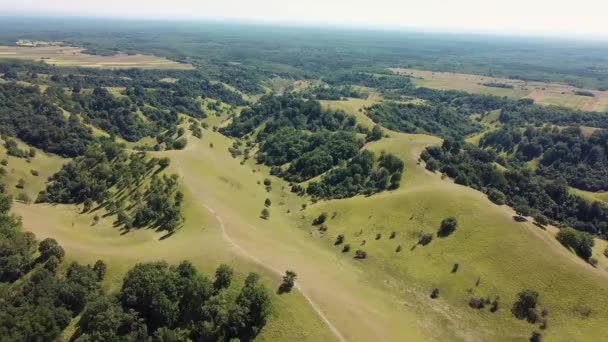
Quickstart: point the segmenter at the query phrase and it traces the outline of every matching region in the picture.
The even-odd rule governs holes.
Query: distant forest
[[[406,67],[442,71],[454,71],[533,81],[556,81],[586,88],[608,89],[608,45],[590,42],[550,41],[543,39],[519,39],[504,37],[405,32],[346,31],[330,28],[303,28],[237,24],[228,25],[213,23],[143,21],[135,23],[121,20],[97,20],[70,18],[4,18],[0,23],[0,44],[12,44],[20,38],[60,41],[87,48],[90,54],[113,54],[118,52],[154,54],[193,64],[210,75],[250,93],[258,92],[257,80],[272,75],[291,77],[320,78],[336,71],[358,68]]]

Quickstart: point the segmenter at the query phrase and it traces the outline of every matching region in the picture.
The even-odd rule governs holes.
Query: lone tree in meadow
[[[266,220],[270,217],[270,213],[268,209],[266,208],[264,208],[261,212],[261,218],[265,219]]]
[[[442,221],[439,229],[437,233],[438,238],[439,237],[446,237],[450,235],[456,230],[458,225],[457,220],[453,217],[448,217]]]
[[[293,271],[288,269],[283,277],[283,281],[280,286],[279,289],[279,293],[281,293],[290,292],[294,285],[295,285],[295,281],[297,278],[297,274]]]

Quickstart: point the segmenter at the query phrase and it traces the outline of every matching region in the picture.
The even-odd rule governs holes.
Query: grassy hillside
[[[268,169],[249,160],[243,164],[227,152],[233,141],[211,130],[204,130],[202,140],[191,137],[185,150],[154,153],[173,159],[168,171],[179,173],[185,194],[185,225],[173,236],[160,241],[161,234],[148,230],[133,231],[124,235],[112,226],[112,217],[102,218],[99,224],[92,226],[94,213],[82,215],[75,206],[15,205],[14,211],[23,217],[25,227],[41,238],[52,236],[62,243],[69,257],[86,263],[102,258],[110,265],[105,285],[109,289],[115,289],[124,273],[136,262],[162,259],[172,263],[187,258],[206,271],[212,271],[220,262],[228,262],[243,274],[252,268],[261,273],[269,288],[276,289],[280,281],[279,275],[287,269],[297,271],[300,290],[286,295],[273,295],[276,310],[258,340],[296,340],[401,341],[442,340],[525,341],[538,327],[513,317],[510,311],[517,293],[526,288],[540,291],[540,306],[549,308],[549,327],[541,333],[549,340],[591,340],[608,332],[604,322],[608,314],[605,263],[601,241],[594,251],[600,262],[598,269],[591,267],[564,248],[554,239],[555,229],[542,230],[530,223],[516,223],[511,209],[494,205],[479,192],[453,183],[427,171],[417,161],[424,146],[441,143],[439,139],[424,135],[412,135],[389,132],[390,137],[367,146],[371,150],[391,152],[407,162],[401,189],[372,196],[322,202],[301,209],[306,200],[290,193],[288,184],[268,174]],[[435,233],[441,220],[447,216],[455,216],[460,227],[448,238],[435,238],[429,245],[414,247],[421,232]],[[497,313],[469,308],[468,303],[472,296],[500,297]],[[328,232],[322,233],[310,223],[322,212],[329,212]],[[346,254],[333,244],[338,234],[343,234],[352,249]],[[271,199],[270,218],[266,221],[259,217],[266,198]],[[369,255],[364,261],[352,258],[356,249],[365,250]],[[331,106],[349,105],[357,113],[357,105],[342,101],[324,104]],[[271,179],[272,189],[268,193],[262,183],[265,178]],[[440,289],[439,299],[430,299],[432,288]],[[459,263],[458,272],[451,273],[454,263]],[[214,117],[214,125],[222,120]]]

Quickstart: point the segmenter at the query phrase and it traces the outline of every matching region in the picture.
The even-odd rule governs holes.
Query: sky
[[[567,36],[582,36],[598,38],[608,38],[608,0],[405,0],[169,0],[0,0],[0,15],[54,15],[120,17],[147,19],[228,19],[297,24],[321,24],[386,28],[419,29],[433,31],[446,31]]]

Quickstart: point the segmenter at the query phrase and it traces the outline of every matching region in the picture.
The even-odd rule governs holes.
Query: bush
[[[343,246],[342,252],[345,253],[349,252],[351,248],[350,244],[347,244]]]
[[[491,189],[488,193],[488,199],[494,203],[500,205],[502,205],[506,203],[506,195],[500,191],[495,189]]]
[[[337,237],[335,242],[334,245],[339,245],[343,243],[344,241],[344,235],[340,234]]]
[[[23,203],[27,204],[31,203],[31,198],[25,193],[18,193],[16,196],[16,200]]]
[[[286,292],[290,292],[294,285],[297,277],[297,274],[293,271],[289,270],[288,269],[283,277],[283,281],[279,288],[279,292],[282,293]]]
[[[313,220],[313,225],[320,225],[324,223],[327,219],[327,213],[323,212],[325,213],[320,214],[318,217]]]
[[[537,332],[533,332],[532,335],[529,340],[531,341],[529,342],[541,342],[542,340],[542,336],[541,334]]]
[[[438,288],[434,288],[431,293],[430,297],[433,299],[435,299],[439,297],[439,292],[440,292]]]
[[[393,231],[393,233],[392,231],[389,237],[390,239],[394,239],[396,236],[396,232]]]
[[[557,233],[556,238],[561,244],[568,248],[572,248],[576,254],[585,260],[589,260],[592,255],[592,249],[594,245],[594,240],[592,236],[588,233],[576,230],[572,228],[566,227],[563,228]]]
[[[34,176],[39,176],[39,171],[35,170],[31,169],[33,170],[30,170],[31,174]]]
[[[357,250],[355,253],[355,258],[358,259],[365,259],[367,256],[367,252],[366,252],[362,250]]]
[[[453,217],[448,217],[442,221],[439,229],[437,233],[438,238],[439,237],[446,237],[453,233],[456,229],[458,224],[456,219]]]
[[[425,233],[421,235],[418,242],[420,245],[425,246],[429,244],[433,239],[433,234],[429,233]]]
[[[59,261],[65,256],[65,252],[63,248],[59,245],[55,239],[50,238],[46,238],[40,242],[38,249],[40,254],[40,260],[45,261],[52,257],[56,257]]]
[[[512,314],[519,319],[530,319],[534,316],[531,310],[536,308],[537,302],[538,304],[539,293],[533,290],[527,289],[522,291],[518,295],[518,300],[514,304],[512,310]]]
[[[265,208],[261,211],[261,218],[265,219],[265,220],[269,219],[270,215],[269,209]]]
[[[485,300],[482,298],[478,298],[474,297],[470,299],[469,304],[470,307],[476,309],[483,309],[485,306]]]
[[[267,207],[270,207],[272,202],[271,201],[271,200],[267,198],[265,201],[264,205]]]
[[[541,226],[545,226],[550,223],[547,217],[541,214],[539,214],[534,216],[534,220],[537,224]]]

